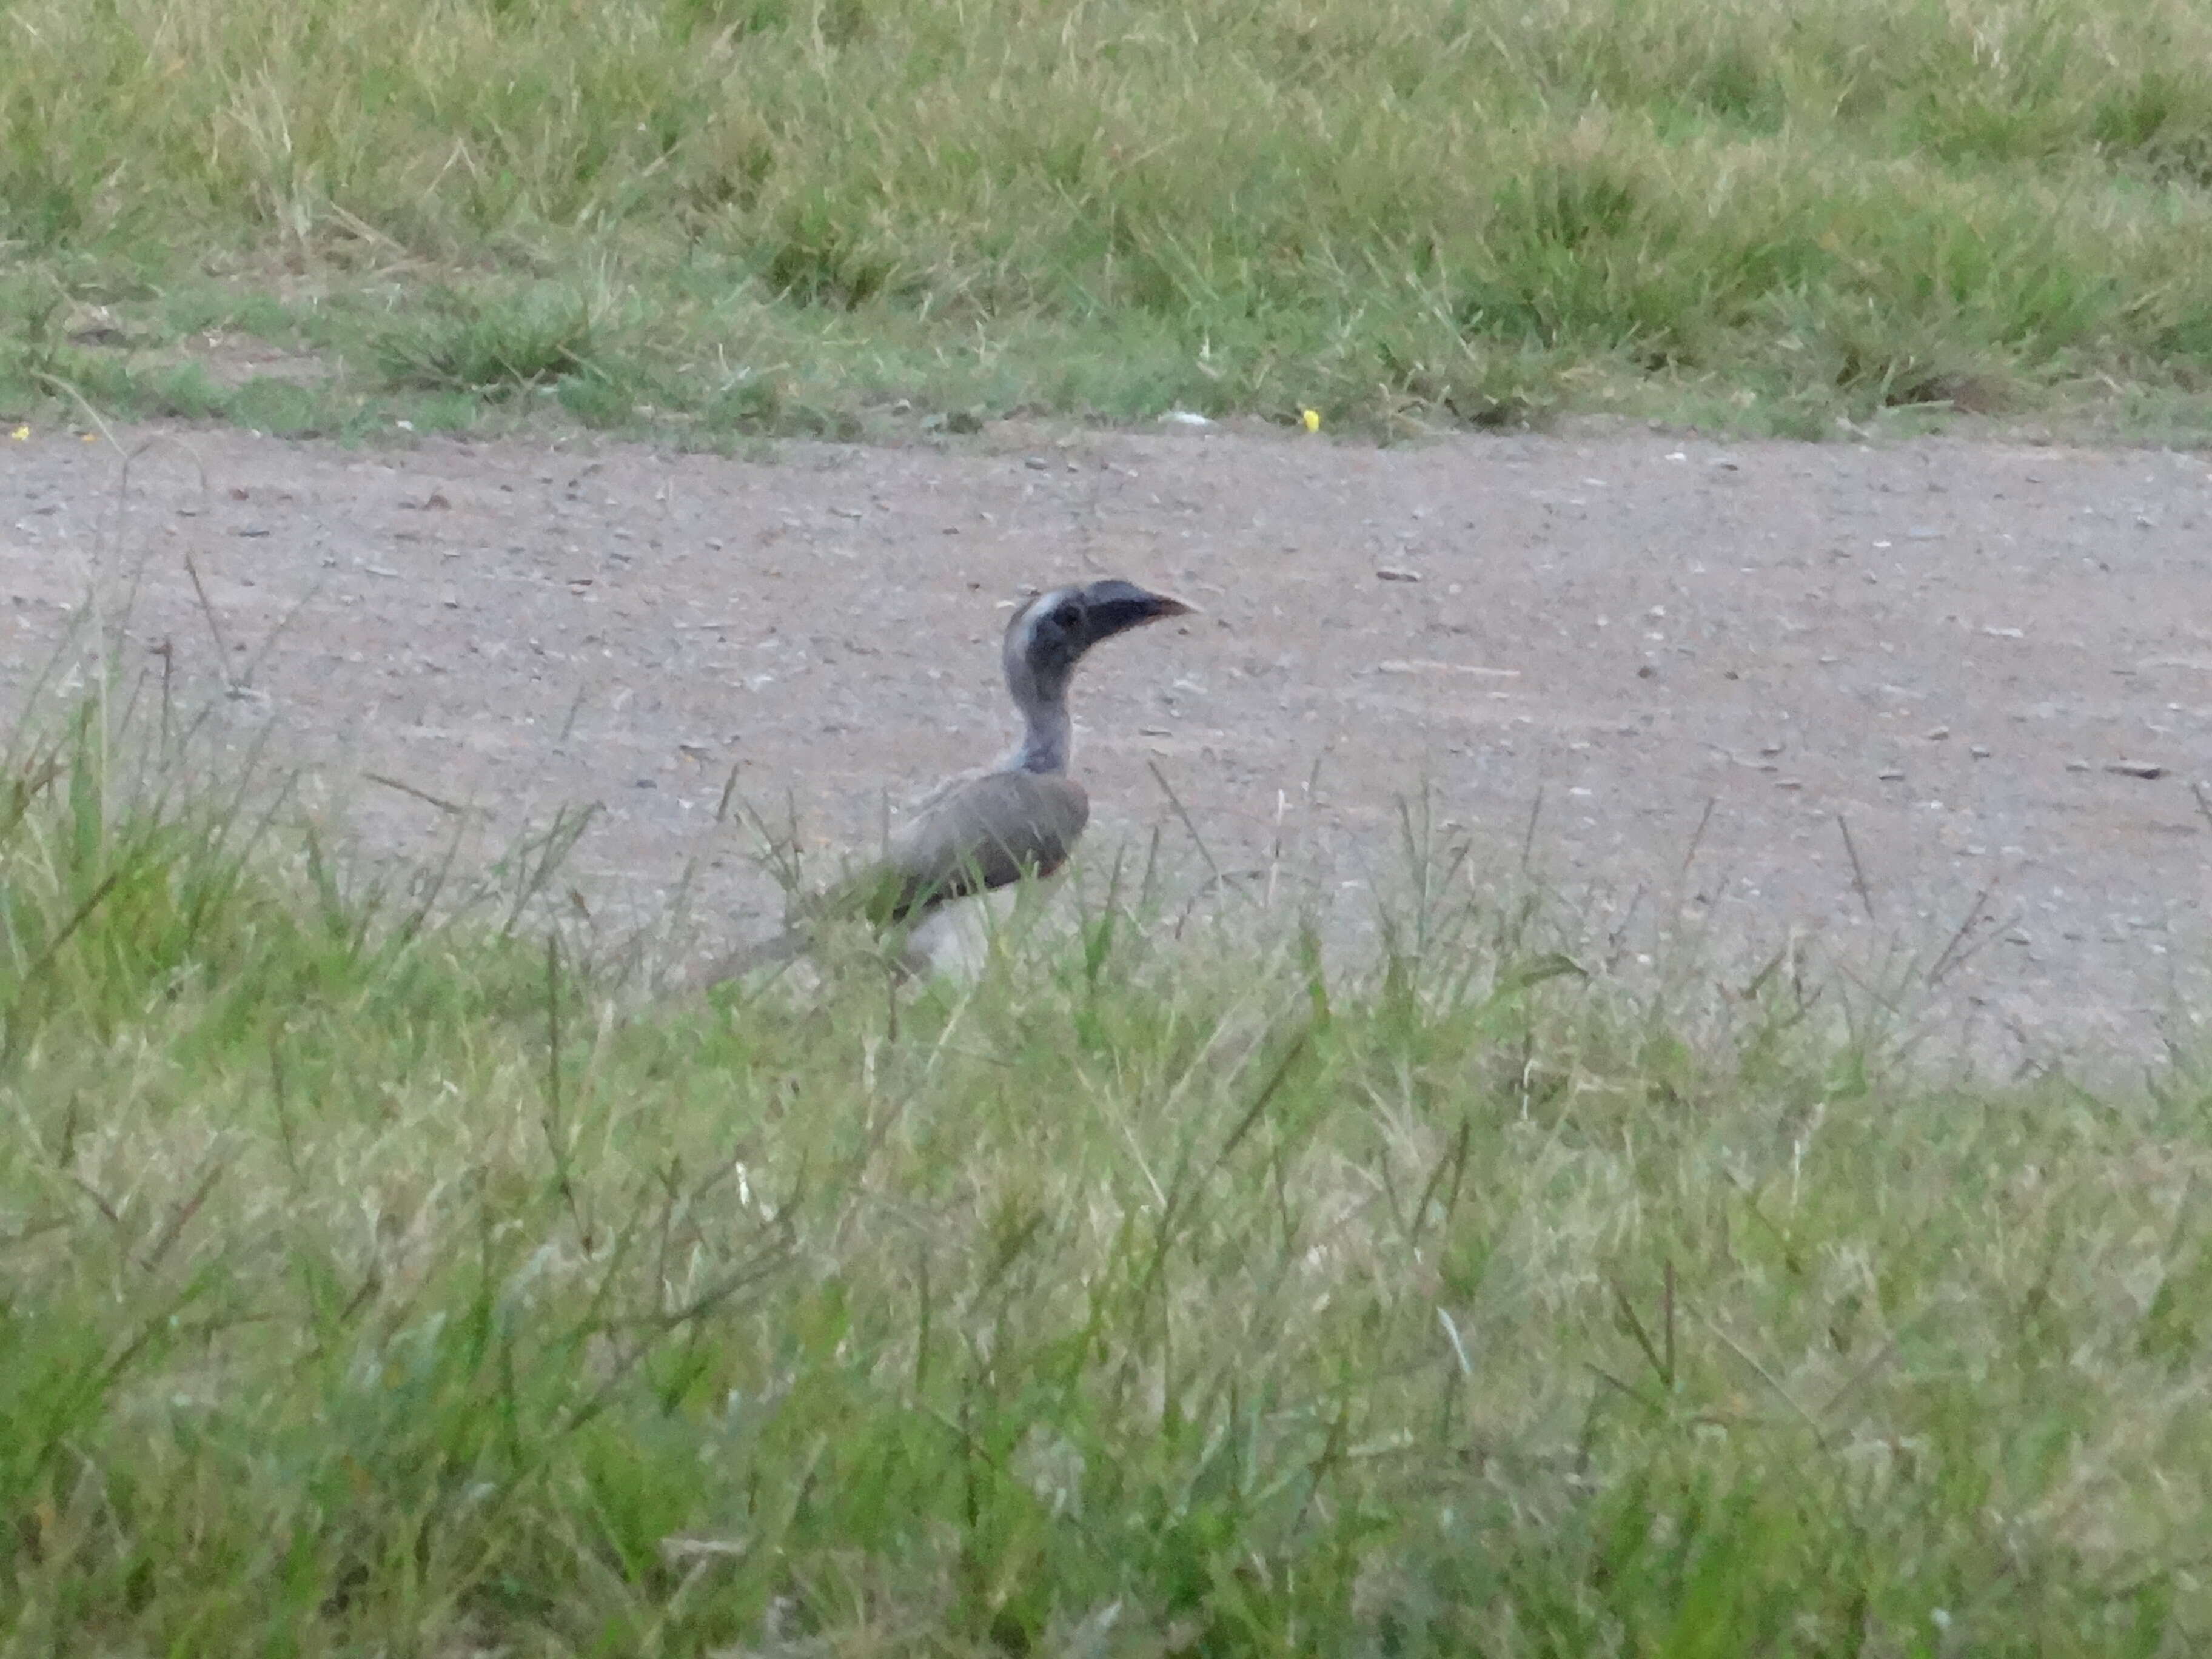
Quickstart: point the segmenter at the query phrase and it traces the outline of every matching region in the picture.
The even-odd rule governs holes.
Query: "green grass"
[[[128,408],[245,419],[288,430],[373,432],[399,418],[495,428],[552,404],[592,424],[723,439],[749,432],[899,433],[947,413],[1053,412],[1127,421],[1180,407],[1293,420],[1300,405],[1382,433],[1607,410],[1813,435],[1894,409],[2150,417],[2179,434],[2212,427],[2212,15],[2186,0],[1254,0],[1205,6],[1149,0],[614,0],[601,5],[383,0],[20,0],[0,27],[0,406],[34,410],[64,381]],[[208,345],[209,332],[278,341],[301,361],[273,391]]]
[[[892,993],[867,957],[835,963],[820,984],[685,1006],[642,1002],[528,920],[544,860],[480,890],[431,875],[367,885],[265,781],[216,786],[193,730],[133,732],[98,702],[18,730],[0,789],[0,1653],[624,1653],[2182,1655],[2212,1637],[2204,1389],[2212,1371],[2212,1087],[2181,1062],[2140,1094],[1939,1084],[1899,1068],[1875,1028],[1838,1029],[1779,973],[1747,993],[1644,1000],[1549,953],[1539,908],[1499,913],[1466,883],[1463,852],[1416,835],[1370,955],[1325,960],[1291,919],[1237,915],[1176,940],[1124,894],[1064,934],[1015,933],[979,981]]]

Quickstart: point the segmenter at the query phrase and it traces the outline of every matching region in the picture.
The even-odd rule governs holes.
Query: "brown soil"
[[[426,442],[380,453],[204,429],[130,430],[127,487],[116,449],[56,431],[0,443],[0,597],[10,608],[8,684],[23,686],[94,588],[112,610],[132,580],[131,651],[169,647],[179,672],[249,681],[228,706],[274,717],[280,752],[312,768],[369,845],[417,853],[447,835],[453,816],[395,784],[472,811],[476,846],[494,849],[565,802],[605,805],[570,866],[580,900],[606,914],[648,915],[696,860],[702,948],[763,931],[779,904],[741,834],[713,823],[731,769],[743,798],[836,847],[865,844],[891,804],[1002,749],[1011,732],[995,663],[1004,608],[1024,586],[1112,573],[1167,586],[1206,614],[1109,647],[1078,684],[1078,770],[1092,789],[1094,848],[1152,831],[1189,845],[1164,779],[1224,870],[1263,868],[1286,835],[1304,872],[1356,883],[1398,865],[1397,798],[1419,789],[1510,864],[1541,792],[1538,857],[1600,933],[1632,912],[1751,953],[1795,933],[1866,969],[1912,951],[1954,1005],[2034,1054],[2139,1052],[2203,1008],[2212,693],[2208,465],[2196,454],[1927,441],[1883,447],[1729,446],[1663,435],[1470,438],[1399,450],[1234,430],[1115,435],[1003,428],[940,448],[791,447],[767,464],[594,441]]]

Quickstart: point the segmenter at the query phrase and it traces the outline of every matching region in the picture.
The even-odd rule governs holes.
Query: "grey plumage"
[[[1082,786],[1064,775],[1019,770],[992,770],[961,778],[926,801],[891,839],[883,859],[840,887],[830,907],[833,913],[859,914],[878,927],[909,923],[943,903],[1009,884],[1028,873],[1048,877],[1058,871],[1088,821],[1088,799]]]
[[[1021,738],[996,764],[953,778],[932,793],[890,838],[881,860],[839,883],[807,906],[811,921],[858,916],[880,930],[910,927],[949,902],[1006,886],[1027,875],[1050,876],[1063,865],[1087,823],[1089,803],[1083,786],[1066,775],[1073,736],[1066,696],[1077,665],[1092,646],[1147,623],[1189,612],[1188,605],[1123,580],[1111,580],[1053,590],[1024,605],[1008,623],[1000,655],[1008,690],[1024,721]],[[789,958],[805,948],[810,927],[803,925],[724,961],[704,981],[709,985]]]

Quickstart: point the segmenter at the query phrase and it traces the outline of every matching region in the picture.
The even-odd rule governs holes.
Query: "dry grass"
[[[26,0],[0,24],[0,225],[8,396],[24,404],[60,378],[143,408],[222,413],[294,428],[382,420],[402,404],[420,425],[507,419],[538,393],[600,424],[651,420],[704,432],[854,429],[951,410],[1046,408],[1126,419],[1183,407],[1412,426],[1519,421],[1558,407],[1706,411],[1744,426],[1812,434],[1886,408],[2024,409],[2113,387],[2192,398],[2212,358],[2212,265],[2203,258],[2212,167],[2212,20],[2186,0],[1972,0],[1478,4],[1464,0],[1298,0],[1199,7],[1106,0],[1043,9],[1024,0],[619,0],[606,5],[247,0]],[[321,355],[335,377],[324,386],[224,386],[177,358],[208,329],[258,331]]]

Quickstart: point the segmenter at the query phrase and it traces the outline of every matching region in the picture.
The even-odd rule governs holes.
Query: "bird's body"
[[[880,859],[828,890],[810,908],[821,917],[854,916],[880,930],[909,929],[949,902],[1010,885],[1025,876],[1048,877],[1060,869],[1087,823],[1090,802],[1083,787],[1066,775],[1073,738],[1066,696],[1076,665],[1091,646],[1145,623],[1189,611],[1181,602],[1117,580],[1053,590],[1028,603],[1008,623],[1001,659],[1009,692],[1024,720],[1023,737],[994,766],[953,778],[932,793],[890,838]],[[776,939],[728,959],[708,977],[710,984],[793,956],[806,945],[805,934],[794,927]]]
[[[845,884],[852,897],[844,907],[880,928],[908,922],[943,903],[1010,884],[1028,872],[1044,878],[1057,872],[1088,822],[1088,798],[1083,786],[1063,775],[993,769],[957,778],[932,795],[890,839],[884,857]]]

